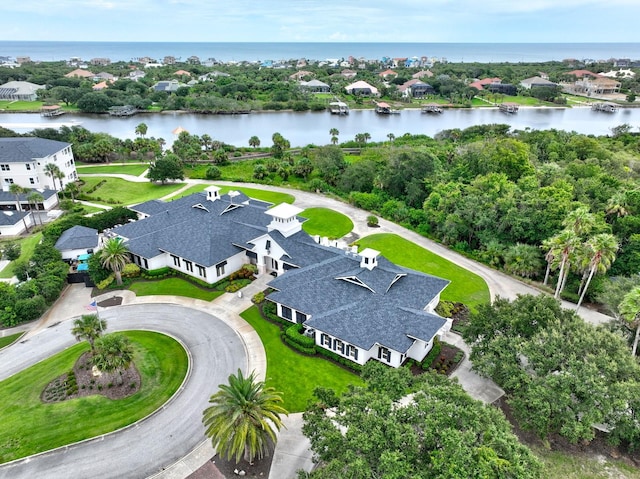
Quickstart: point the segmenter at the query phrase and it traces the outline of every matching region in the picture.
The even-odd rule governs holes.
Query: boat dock
[[[421,109],[422,113],[438,113],[438,114],[443,112],[443,110],[440,106],[440,105],[433,103],[429,104],[423,105]]]
[[[347,104],[343,102],[339,101],[335,101],[330,103],[329,104],[329,109],[332,114],[342,115],[346,115],[349,114],[349,108]]]
[[[376,113],[385,115],[394,114],[399,114],[400,112],[401,111],[392,109],[390,105],[384,102],[378,102],[376,103],[376,107],[375,109]]]
[[[41,116],[50,118],[52,117],[56,117],[65,114],[65,111],[58,105],[46,105],[41,107]]]
[[[591,109],[594,111],[600,111],[610,113],[617,111],[618,107],[618,105],[611,103],[604,102],[602,103],[593,103]]]
[[[518,112],[519,108],[519,104],[515,103],[503,103],[499,105],[499,109],[500,111],[505,113],[514,114]]]
[[[109,113],[111,116],[120,117],[127,117],[135,115],[138,111],[137,108],[131,105],[127,105],[123,106],[114,107],[110,108]]]

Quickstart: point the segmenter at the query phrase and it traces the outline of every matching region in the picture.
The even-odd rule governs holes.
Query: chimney
[[[205,189],[205,190],[207,194],[207,200],[210,201],[215,201],[220,198],[220,187],[214,186],[210,186],[206,188]]]
[[[360,262],[360,267],[365,269],[371,270],[377,266],[377,257],[381,252],[374,250],[370,248],[366,248],[360,252],[361,261]]]

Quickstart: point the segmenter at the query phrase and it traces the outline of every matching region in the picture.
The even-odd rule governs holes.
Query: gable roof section
[[[98,231],[95,229],[77,225],[64,231],[56,242],[55,244],[55,248],[60,251],[89,248],[95,248],[98,244]]]
[[[39,138],[20,137],[18,138],[0,138],[0,161],[7,162],[23,163],[33,161],[34,159],[46,157],[56,153],[71,145],[69,143]]]
[[[55,196],[57,192],[55,190],[47,189],[29,189],[26,193],[22,193],[18,195],[19,201],[28,201],[28,198],[31,193],[36,192],[40,194],[46,200],[53,196]],[[0,191],[0,204],[4,204],[8,203],[15,204],[16,202],[16,195],[8,191]]]
[[[0,210],[0,226],[13,226],[22,221],[22,218],[27,216],[30,212],[16,211],[6,211]]]
[[[337,337],[367,350],[377,343],[404,353],[413,343],[414,337],[428,342],[445,323],[446,319],[423,311],[424,307],[446,287],[448,281],[394,265],[383,257],[378,256],[378,265],[370,271],[359,267],[361,257],[348,255],[334,249],[333,257],[301,269],[292,271],[271,281],[268,285],[276,289],[267,298],[312,316],[305,325]],[[357,278],[356,282],[340,279],[346,277]]]

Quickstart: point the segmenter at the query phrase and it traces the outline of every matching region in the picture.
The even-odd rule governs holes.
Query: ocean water
[[[612,58],[640,59],[640,43],[400,43],[257,43],[253,42],[239,43],[120,42],[84,42],[0,41],[0,55],[9,57],[28,56],[35,61],[57,61],[77,57],[87,60],[97,57],[105,57],[115,61],[130,61],[144,56],[159,60],[169,55],[184,60],[195,55],[203,61],[212,58],[222,61],[286,60],[304,58],[312,60],[340,59],[352,56],[356,58],[377,59],[384,57],[433,57],[454,62],[480,62],[484,63],[507,62],[532,62],[557,61],[570,58],[579,59],[606,60]]]

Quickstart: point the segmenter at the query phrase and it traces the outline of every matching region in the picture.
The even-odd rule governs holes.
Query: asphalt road
[[[178,394],[156,413],[130,427],[126,434],[115,433],[102,436],[80,443],[0,466],[0,477],[13,479],[41,477],[49,479],[88,478],[141,478],[155,474],[182,458],[203,441],[202,411],[207,407],[209,398],[220,383],[226,383],[228,376],[239,368],[246,372],[249,365],[244,343],[235,331],[221,320],[207,313],[178,305],[162,304],[138,304],[109,308],[99,314],[108,321],[108,331],[140,329],[162,332],[180,341],[190,354],[190,369],[187,379]],[[0,380],[5,378],[75,343],[70,331],[73,322],[68,320],[50,326],[25,341],[0,351]]]

